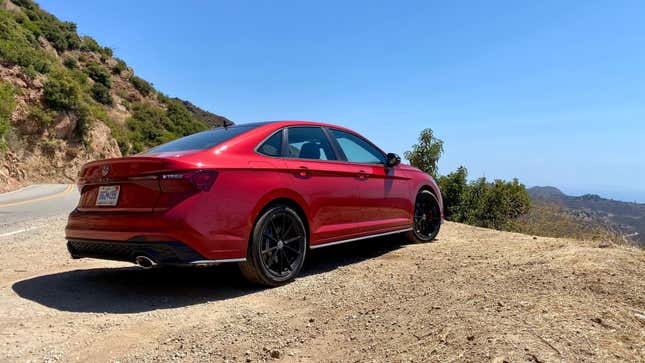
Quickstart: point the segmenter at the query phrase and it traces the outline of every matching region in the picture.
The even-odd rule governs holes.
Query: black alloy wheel
[[[290,207],[283,205],[275,205],[262,213],[255,226],[247,257],[247,261],[239,265],[244,276],[252,282],[267,286],[278,286],[293,280],[298,274],[303,266],[307,247],[307,235],[305,227],[299,215]]]
[[[416,195],[414,215],[412,230],[406,234],[409,240],[416,243],[429,242],[435,239],[441,227],[441,213],[438,201],[434,195],[429,190],[422,190]]]

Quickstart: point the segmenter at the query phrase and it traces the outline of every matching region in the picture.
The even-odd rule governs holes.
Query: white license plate
[[[118,202],[118,199],[120,191],[120,186],[99,186],[98,194],[96,202],[96,206],[116,206]]]

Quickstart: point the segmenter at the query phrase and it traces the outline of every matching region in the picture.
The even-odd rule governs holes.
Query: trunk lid
[[[90,211],[153,212],[162,194],[161,176],[165,173],[173,173],[195,169],[194,164],[161,157],[128,157],[126,158],[109,159],[88,163],[82,168],[79,174],[79,189],[81,193],[78,210],[83,212]],[[112,193],[107,204],[103,199],[104,195],[99,203],[99,192],[106,193]]]

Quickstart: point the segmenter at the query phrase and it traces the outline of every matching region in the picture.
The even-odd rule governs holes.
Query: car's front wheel
[[[271,287],[282,285],[294,279],[300,271],[304,263],[307,246],[307,233],[301,218],[293,209],[285,205],[274,205],[261,214],[255,225],[247,256],[247,261],[240,264],[240,269],[243,275],[251,282]]]
[[[422,190],[416,195],[414,216],[412,230],[406,233],[406,236],[409,241],[415,243],[421,243],[433,241],[439,232],[441,224],[441,213],[439,203],[434,195],[429,190]]]

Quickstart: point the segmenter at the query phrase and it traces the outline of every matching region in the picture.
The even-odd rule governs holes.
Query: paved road
[[[32,221],[68,213],[76,206],[79,198],[79,194],[75,185],[69,184],[37,184],[12,192],[0,194],[0,238],[9,235],[17,233],[21,233],[21,231],[36,227],[29,224]]]

